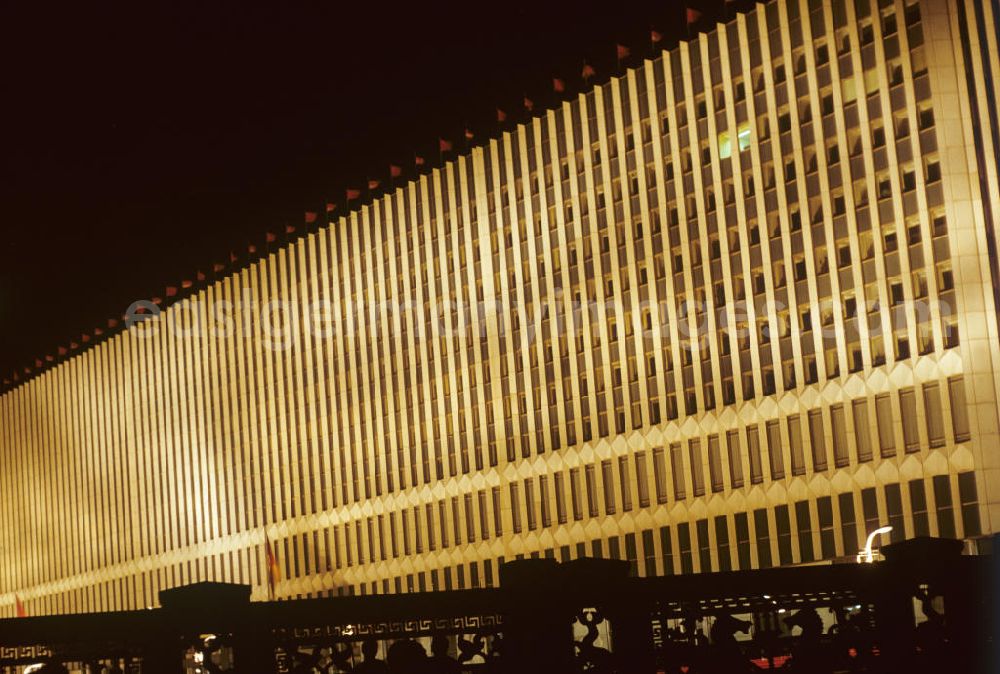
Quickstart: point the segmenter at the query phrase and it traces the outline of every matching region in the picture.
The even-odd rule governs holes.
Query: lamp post
[[[890,524],[879,528],[871,532],[868,536],[864,547],[857,555],[855,560],[859,563],[873,563],[874,557],[872,547],[874,540],[877,536],[891,532],[893,528]]]

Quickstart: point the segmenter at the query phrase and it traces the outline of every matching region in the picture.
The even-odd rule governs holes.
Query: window
[[[673,480],[674,495],[676,500],[683,500],[686,496],[685,491],[682,449],[680,443],[674,443],[670,445],[671,463],[671,469]]]
[[[632,508],[632,481],[630,478],[629,464],[627,455],[618,458],[619,478],[619,486],[620,484],[623,511],[630,511]]]
[[[881,455],[885,457],[895,456],[895,441],[893,429],[893,419],[890,396],[887,394],[881,394],[876,396],[876,412],[878,433]]]
[[[570,476],[571,498],[572,503],[574,520],[578,521],[583,519],[582,499],[580,489],[579,468],[570,468]]]
[[[428,503],[425,507],[426,527],[428,550],[434,551],[435,547],[435,538],[434,534],[435,530],[433,512],[433,504]],[[359,549],[359,563],[363,563],[361,557]]]
[[[853,493],[843,493],[838,496],[838,503],[840,512],[841,528],[843,550],[845,555],[849,555],[860,549],[858,541],[856,520],[853,496]]]
[[[615,489],[614,483],[612,462],[609,459],[601,462],[602,480],[604,491],[604,506],[606,515],[612,515],[616,512]]]
[[[588,504],[588,512],[590,517],[596,517],[599,515],[595,469],[593,464],[585,466],[585,480]]]
[[[793,475],[801,475],[805,473],[804,451],[803,450],[800,417],[797,415],[790,415],[787,420],[787,426],[789,438],[789,444],[791,460],[791,469]]]
[[[759,568],[768,568],[772,566],[772,559],[770,545],[769,526],[767,510],[762,508],[754,511],[754,524]]]
[[[539,489],[539,495],[542,524],[542,528],[548,528],[551,524],[551,518],[549,494],[548,480],[548,476],[543,475],[538,477]],[[469,540],[475,540],[473,538]]]
[[[967,538],[981,535],[982,533],[978,503],[976,480],[974,472],[966,472],[958,475],[958,482],[961,512],[963,527],[963,536]]]
[[[930,536],[930,531],[928,517],[926,490],[922,479],[914,479],[909,482],[910,501],[914,527],[914,536]]]
[[[934,117],[933,110],[929,107],[924,107],[919,110],[918,115],[918,124],[921,131],[929,129],[934,126]]]
[[[678,541],[678,547],[681,563],[681,569],[682,573],[689,574],[694,572],[692,555],[690,531],[690,526],[687,522],[683,522],[677,525]]]
[[[938,536],[944,538],[955,538],[956,536],[950,480],[948,475],[933,476],[933,487],[935,499],[938,528]]]
[[[884,491],[888,523],[893,529],[890,533],[890,539],[892,543],[900,542],[905,539],[905,524],[903,514],[901,491],[899,483],[885,484]]]
[[[644,508],[648,506],[650,502],[648,484],[646,460],[646,456],[645,452],[639,452],[635,455],[636,469],[636,484],[638,495],[639,507]]]
[[[827,454],[823,421],[821,410],[811,410],[808,414],[808,418],[810,438],[812,449],[813,467],[816,472],[825,471],[827,467]]]
[[[800,501],[795,503],[795,507],[797,531],[799,543],[800,558],[801,562],[809,562],[814,561],[814,549],[811,530],[811,519],[808,501]]]
[[[449,545],[447,519],[447,511],[446,502],[443,500],[438,502],[438,513],[440,525],[440,539],[442,548],[447,548]]]
[[[944,412],[941,408],[941,388],[937,382],[929,382],[923,385],[924,403],[924,418],[927,423],[927,442],[932,447],[944,447]],[[916,413],[916,402],[912,412]]]
[[[527,522],[529,531],[537,529],[534,482],[531,478],[524,479],[524,487],[525,507],[527,515]]]
[[[660,539],[663,563],[663,571],[664,575],[674,575],[673,549],[671,533],[669,525],[660,528]]]
[[[876,491],[874,487],[861,489],[862,513],[864,518],[865,530],[865,537],[882,526],[879,513]]]
[[[719,159],[724,159],[732,157],[732,144],[729,132],[725,131],[718,134]]]
[[[954,288],[953,274],[949,264],[946,263],[938,266],[938,281],[939,289],[942,293],[948,291]]]
[[[771,479],[776,480],[784,478],[784,468],[783,464],[781,436],[779,423],[776,419],[766,422],[766,430],[768,449],[770,460]]]
[[[721,492],[724,488],[721,461],[719,435],[711,435],[708,439],[708,457],[711,488],[713,492]]]
[[[836,556],[836,551],[834,537],[834,526],[832,504],[832,500],[830,496],[822,496],[817,499],[817,511],[820,535],[821,555],[823,559],[830,559]]]
[[[936,159],[926,159],[924,162],[924,174],[928,185],[938,182],[941,178],[941,163]]]
[[[734,516],[736,535],[737,556],[739,569],[743,570],[752,569],[750,537],[748,516],[746,512],[737,512]]]
[[[900,407],[902,422],[904,445],[905,452],[914,452],[920,449],[917,415],[915,391],[912,387],[907,387],[899,390]]]
[[[656,554],[654,540],[654,535],[652,529],[642,530],[641,536],[641,540],[643,551],[644,564],[643,571],[644,569],[643,577],[654,577],[657,575],[656,562]]]
[[[732,565],[728,529],[728,523],[725,515],[715,516],[716,549],[719,567],[719,571],[732,571]]]
[[[965,398],[965,392],[963,378],[960,376],[948,378],[948,389],[951,409],[953,433],[955,438],[955,443],[968,441],[970,437],[968,414]]]
[[[793,563],[791,535],[791,527],[789,513],[787,505],[780,505],[775,507],[775,516],[779,557],[779,564],[784,565]]]
[[[835,466],[842,467],[849,464],[848,447],[846,423],[843,405],[837,404],[831,406],[830,410],[831,414],[831,422],[833,434],[833,446]]]
[[[727,432],[727,448],[729,459],[731,486],[733,488],[741,488],[744,484],[742,460],[740,449],[739,434],[737,430],[731,430]]]
[[[760,484],[763,480],[760,451],[760,446],[758,426],[755,424],[747,427],[747,433],[748,451],[752,484]]]
[[[657,502],[662,504],[667,502],[667,488],[666,465],[663,447],[653,449],[653,458],[654,478],[657,494]]]
[[[709,523],[707,519],[701,519],[696,522],[697,543],[699,554],[699,565],[701,573],[712,571],[711,548],[709,534]]]
[[[691,470],[693,493],[695,497],[704,495],[705,491],[700,439],[695,438],[688,441],[689,458]]]

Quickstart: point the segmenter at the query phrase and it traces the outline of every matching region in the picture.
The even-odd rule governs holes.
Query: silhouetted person
[[[937,610],[933,604],[935,596],[932,592],[923,589],[914,595],[920,602],[926,620],[916,627],[915,636],[915,652],[911,658],[921,663],[925,669],[943,671],[948,661],[948,636],[946,628],[944,615]]]
[[[413,640],[405,639],[393,643],[389,648],[387,656],[388,671],[394,674],[423,674],[427,663],[427,656],[423,646]]]
[[[447,636],[441,634],[437,634],[432,638],[431,649],[432,653],[425,671],[429,674],[460,674],[462,669],[458,662],[457,662],[448,655],[449,645]]]
[[[752,622],[737,619],[730,615],[724,614],[716,617],[710,631],[713,653],[712,659],[715,670],[734,674],[741,671],[753,671],[755,668],[744,655],[734,635],[738,632],[749,634]]]
[[[359,674],[387,674],[390,670],[385,662],[377,658],[378,648],[378,642],[374,639],[366,639],[362,644],[362,653],[364,657],[364,661],[360,664],[355,666],[353,671]]]
[[[824,651],[821,641],[823,630],[823,622],[815,608],[810,607],[801,609],[791,616],[785,618],[784,622],[790,629],[794,626],[800,627],[802,632],[793,650],[793,655],[790,669],[795,672],[805,672],[819,674],[831,671],[832,665],[829,657]]]

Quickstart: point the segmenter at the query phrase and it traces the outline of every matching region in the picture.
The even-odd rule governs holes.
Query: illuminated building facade
[[[689,573],[854,557],[869,530],[891,523],[894,537],[929,535],[971,539],[996,531],[1000,518],[1000,343],[997,327],[997,30],[992,4],[968,0],[775,0],[552,109],[166,308],[161,316],[117,334],[0,396],[0,609],[13,616],[16,594],[32,614],[132,608],[154,604],[160,589],[207,579],[252,583],[256,600],[269,597],[265,534],[281,568],[276,597],[474,587],[496,584],[499,561],[520,555],[599,556],[633,560],[637,574]]]

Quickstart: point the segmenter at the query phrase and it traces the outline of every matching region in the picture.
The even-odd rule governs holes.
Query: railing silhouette
[[[203,583],[161,592],[162,609],[0,620],[0,673],[44,672],[253,673],[518,672],[725,673],[777,671],[795,673],[997,672],[998,668],[994,584],[998,559],[992,556],[962,556],[959,541],[919,538],[882,549],[886,560],[872,564],[840,564],[652,578],[631,578],[627,561],[584,559],[562,564],[546,559],[517,560],[502,566],[500,588],[426,593],[251,603],[247,586]]]

